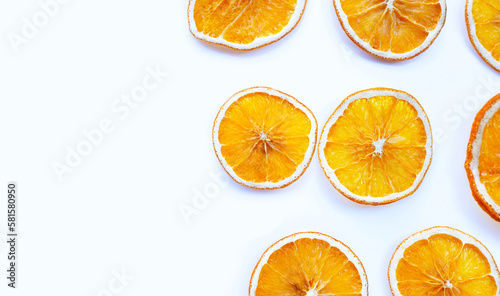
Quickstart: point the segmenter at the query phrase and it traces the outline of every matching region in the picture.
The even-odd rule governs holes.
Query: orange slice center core
[[[268,150],[274,149],[279,151],[275,145],[275,143],[271,137],[268,133],[264,131],[259,131],[261,132],[256,132],[257,134],[256,139],[254,146],[257,147],[261,147],[261,148],[267,156]]]
[[[373,142],[372,145],[374,146],[375,150],[373,152],[373,156],[381,156],[383,153],[383,148],[385,144],[386,140],[387,139],[380,139],[378,140]]]
[[[394,0],[386,0],[386,2],[385,2],[387,6],[386,10],[387,9],[392,12],[392,11],[394,7]]]
[[[451,284],[450,280],[448,280],[444,283],[443,287],[446,289],[453,289],[454,287],[452,283]]]

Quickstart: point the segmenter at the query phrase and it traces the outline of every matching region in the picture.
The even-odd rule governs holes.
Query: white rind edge
[[[350,37],[354,39],[358,44],[370,53],[376,56],[388,59],[395,60],[403,60],[411,58],[426,50],[437,37],[444,25],[446,19],[447,9],[445,0],[439,0],[442,10],[442,14],[440,19],[435,29],[431,31],[424,42],[420,45],[414,49],[406,53],[400,54],[390,52],[386,52],[374,49],[369,43],[364,41],[360,38],[359,38],[350,25],[348,21],[348,17],[343,10],[341,4],[341,0],[334,0],[334,4],[339,17],[340,21]]]
[[[402,296],[398,289],[397,284],[396,271],[398,262],[403,258],[405,250],[417,241],[426,239],[436,234],[447,234],[455,237],[461,240],[463,244],[471,244],[477,247],[484,255],[487,259],[491,267],[492,274],[491,275],[497,284],[497,291],[496,295],[500,295],[500,277],[498,268],[491,254],[482,243],[473,237],[461,231],[447,227],[437,226],[414,234],[404,240],[396,250],[390,262],[389,269],[389,278],[390,286],[394,296]]]
[[[316,120],[313,114],[301,103],[296,99],[282,92],[266,87],[253,87],[239,92],[234,95],[223,105],[216,118],[213,129],[213,134],[212,134],[215,151],[222,165],[228,174],[239,183],[251,188],[264,189],[277,189],[289,185],[298,179],[306,169],[313,155],[316,146],[317,138],[317,130],[318,128]],[[304,112],[311,122],[311,130],[308,137],[310,142],[309,147],[305,154],[303,162],[299,164],[295,172],[289,177],[279,182],[267,182],[257,183],[244,180],[237,175],[231,167],[230,167],[221,153],[221,145],[218,138],[219,127],[221,122],[224,117],[227,110],[231,104],[235,102],[240,98],[248,94],[259,92],[279,97],[289,102],[303,112]]]
[[[423,179],[427,170],[430,166],[432,155],[432,134],[429,121],[425,113],[420,105],[415,98],[401,91],[385,89],[371,89],[362,91],[349,96],[337,109],[328,120],[323,129],[319,141],[318,152],[321,166],[328,177],[335,185],[337,189],[354,200],[359,202],[375,204],[383,204],[398,200],[404,196],[414,191],[419,185]],[[425,146],[427,153],[422,169],[422,173],[418,175],[411,187],[404,191],[398,193],[394,193],[385,197],[360,196],[353,193],[344,186],[336,177],[335,172],[328,164],[324,152],[327,142],[328,132],[332,126],[345,111],[350,103],[356,100],[364,98],[370,98],[375,96],[393,96],[399,99],[407,101],[417,110],[419,116],[423,121],[427,137],[427,141]]]
[[[472,160],[470,161],[469,168],[472,173],[476,187],[482,198],[484,202],[488,204],[496,213],[500,213],[500,205],[498,205],[488,193],[483,183],[480,182],[479,169],[478,171],[480,152],[481,154],[481,148],[484,130],[489,121],[494,115],[494,114],[500,110],[500,98],[485,112],[483,117],[480,122],[476,135],[476,137],[472,145]]]
[[[466,9],[466,17],[469,24],[469,28],[468,30],[469,36],[472,40],[476,49],[483,58],[487,60],[487,61],[495,70],[500,71],[500,62],[494,59],[491,53],[487,50],[485,48],[478,39],[476,33],[476,25],[472,13],[472,9],[474,0],[467,0]]]
[[[315,232],[303,232],[301,233],[297,233],[284,238],[270,247],[263,255],[261,259],[255,268],[250,284],[250,296],[254,296],[257,288],[260,273],[263,267],[267,262],[270,256],[277,250],[289,243],[304,238],[317,239],[325,241],[345,254],[347,257],[356,267],[360,276],[362,284],[361,296],[368,296],[368,281],[366,273],[362,264],[358,257],[354,253],[352,250],[343,243],[329,236]]]
[[[261,47],[267,45],[276,41],[280,39],[290,32],[299,22],[303,12],[304,12],[307,0],[297,0],[297,2],[294,13],[292,15],[287,25],[277,34],[272,35],[265,37],[260,37],[255,39],[252,43],[248,44],[240,44],[227,41],[220,37],[215,38],[199,32],[196,25],[194,18],[194,11],[196,0],[191,0],[189,4],[188,12],[189,26],[192,33],[198,38],[202,40],[207,42],[212,43],[223,45],[239,50],[249,50]]]

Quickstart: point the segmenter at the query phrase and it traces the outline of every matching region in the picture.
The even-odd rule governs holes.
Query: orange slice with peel
[[[476,116],[473,124],[467,151],[467,156],[465,166],[473,196],[480,206],[485,211],[494,219],[500,222],[500,93],[486,103]]]
[[[485,61],[491,66],[498,71],[500,71],[500,0],[468,0],[466,6],[466,21],[468,30],[469,38],[476,50],[482,58]]]
[[[348,198],[358,203],[375,205],[386,204],[399,200],[413,193],[421,183],[431,162],[432,156],[432,138],[430,124],[424,110],[415,98],[405,92],[384,88],[374,88],[355,93],[346,98],[331,116],[324,127],[321,135],[318,149],[320,162],[325,174],[337,190]]]
[[[389,266],[389,279],[392,292],[394,296],[413,296],[428,295],[439,296],[470,295],[493,296],[500,295],[500,284],[499,271],[493,258],[485,246],[473,237],[458,230],[447,227],[435,227],[414,234],[401,243],[394,253]]]
[[[216,118],[213,128],[213,141],[216,154],[220,162],[229,175],[237,182],[245,186],[260,189],[275,189],[287,186],[296,180],[304,173],[310,162],[315,149],[317,134],[317,122],[311,111],[304,105],[294,98],[282,92],[266,87],[256,87],[247,89],[236,94],[223,105]]]
[[[306,232],[295,234],[284,238],[271,246],[263,255],[255,268],[251,278],[249,296],[269,296],[273,295],[294,296],[318,296],[322,295],[357,296],[368,296],[368,284],[364,267],[356,255],[343,243],[329,236],[319,233]]]
[[[211,43],[219,44],[239,50],[249,50],[261,47],[279,40],[291,31],[299,22],[305,8],[306,0],[275,0],[269,1],[265,0],[190,0],[188,12],[189,25],[191,33],[198,39]]]
[[[446,0],[333,0],[337,15],[344,30],[350,39],[365,51],[381,58],[392,60],[403,60],[411,58],[425,51],[435,40],[444,25],[446,16]]]

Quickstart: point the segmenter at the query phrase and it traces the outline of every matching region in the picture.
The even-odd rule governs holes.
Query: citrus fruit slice
[[[482,58],[485,61],[491,66],[498,71],[500,71],[500,1],[496,0],[468,0],[466,6],[466,21],[468,30],[469,38],[476,50]]]
[[[256,87],[241,91],[229,99],[221,108],[216,118],[213,128],[213,141],[216,154],[223,167],[236,182],[246,186],[258,189],[273,189],[287,186],[299,178],[310,163],[315,148],[317,135],[317,122],[311,111],[304,105],[292,97],[282,92],[265,87]]]
[[[337,15],[344,30],[352,41],[369,53],[384,59],[397,60],[409,59],[421,53],[429,47],[438,35],[444,25],[446,16],[446,0],[333,0]]]
[[[290,32],[299,22],[306,5],[306,0],[229,0],[190,0],[188,11],[188,16],[190,31],[197,38],[206,42],[218,44],[230,47],[239,50],[249,50],[264,46],[277,41]]]
[[[430,124],[424,110],[414,97],[404,92],[385,88],[374,88],[355,93],[346,98],[330,117],[323,129],[318,147],[320,163],[326,175],[335,188],[348,198],[359,203],[376,205],[390,203],[401,199],[413,193],[421,183],[431,162],[432,154],[432,138]]]
[[[479,112],[476,117],[473,124],[467,151],[467,156],[465,166],[473,196],[481,207],[493,218],[500,222],[500,93],[490,100]]]
[[[316,296],[320,295],[357,296],[368,296],[368,286],[366,274],[363,265],[355,254],[343,243],[323,234],[310,232],[295,234],[284,238],[271,246],[263,255],[255,268],[251,278],[249,292],[250,296],[273,296],[277,295],[288,296]]]
[[[392,293],[396,296],[415,296],[426,295],[439,296],[470,295],[493,296],[500,295],[500,284],[499,271],[493,258],[484,245],[474,238],[458,230],[446,227],[434,227],[415,234],[406,239],[396,250],[390,262],[388,275]]]

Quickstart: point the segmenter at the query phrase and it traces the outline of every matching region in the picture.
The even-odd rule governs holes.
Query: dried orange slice
[[[277,41],[290,32],[299,22],[305,8],[306,0],[213,0],[190,0],[188,12],[189,26],[192,33],[195,37],[206,42],[218,44],[230,47],[239,50],[249,50],[264,46]]]
[[[347,246],[331,237],[320,233],[305,232],[295,234],[284,238],[271,246],[263,255],[255,268],[251,278],[249,291],[250,296],[273,296],[277,295],[290,296],[317,296],[321,295],[356,296],[368,296],[368,286],[366,274],[363,266],[359,259]]]
[[[493,218],[500,222],[500,94],[492,98],[479,112],[476,116],[473,124],[467,151],[467,158],[465,163],[465,167],[468,177],[473,196],[481,207],[484,210]]]
[[[435,227],[415,234],[406,239],[396,250],[389,265],[389,279],[392,292],[394,296],[413,296],[428,295],[439,296],[470,295],[493,296],[500,295],[500,284],[499,271],[493,258],[485,246],[473,237],[458,230],[447,227]]]
[[[411,58],[421,53],[429,47],[438,35],[444,25],[446,16],[446,0],[334,0],[337,15],[344,30],[353,42],[369,53],[385,59],[396,60],[402,60]]]
[[[466,6],[466,21],[470,40],[478,53],[488,64],[498,71],[500,71],[500,1],[496,0],[468,0]]]
[[[344,196],[358,203],[377,205],[390,203],[401,199],[413,193],[421,183],[431,162],[432,154],[432,138],[430,124],[424,110],[415,98],[405,92],[384,88],[376,88],[362,91],[354,94],[345,99],[330,117],[322,131],[318,148],[320,162],[325,174],[331,182]]]
[[[267,87],[255,87],[237,93],[224,104],[217,115],[213,128],[213,141],[216,154],[227,173],[237,182],[246,186],[258,189],[273,189],[287,186],[299,178],[310,163],[315,148],[317,135],[317,122],[311,111],[304,105],[289,95]]]

